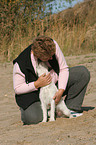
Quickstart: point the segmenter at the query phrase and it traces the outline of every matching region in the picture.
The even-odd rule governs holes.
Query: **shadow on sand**
[[[85,106],[81,108],[83,111],[87,111],[95,109],[95,107],[87,106]]]

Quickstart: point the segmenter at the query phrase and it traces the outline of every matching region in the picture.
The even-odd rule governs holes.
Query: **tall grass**
[[[1,24],[1,28],[0,30],[1,34],[0,47],[1,45],[0,52],[0,57],[2,54],[2,60],[8,60],[8,61],[12,60],[17,57],[20,52],[25,49],[28,45],[32,43],[33,38],[38,36],[41,35],[46,35],[51,37],[58,42],[59,45],[65,55],[76,55],[84,53],[96,52],[96,0],[92,0],[94,1],[87,1],[83,3],[79,4],[78,4],[74,7],[63,11],[57,14],[51,14],[47,16],[42,19],[40,19],[41,13],[40,9],[38,9],[38,17],[36,17],[36,14],[32,12],[28,6],[25,14],[23,7],[21,10],[21,6],[18,2],[12,3],[7,4],[3,2],[1,2],[1,17],[2,19]]]

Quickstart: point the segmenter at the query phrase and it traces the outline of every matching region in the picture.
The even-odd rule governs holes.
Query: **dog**
[[[41,102],[41,106],[43,113],[43,121],[41,122],[47,122],[48,117],[47,112],[48,105],[50,104],[50,117],[49,121],[55,121],[55,107],[56,109],[56,110],[60,110],[64,115],[70,118],[71,118],[73,117],[70,111],[67,107],[63,99],[61,98],[60,102],[55,106],[55,100],[53,98],[55,94],[58,90],[56,86],[52,81],[49,85],[45,86],[40,88],[40,92],[39,97]],[[36,71],[38,75],[39,78],[42,74],[46,73],[46,76],[49,72],[48,73],[48,69],[47,65],[43,62],[41,62],[37,64],[36,67]]]

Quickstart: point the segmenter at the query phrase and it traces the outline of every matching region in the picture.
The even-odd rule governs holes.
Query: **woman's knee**
[[[24,124],[24,125],[37,124],[42,121],[42,115],[34,114],[36,115],[31,115],[25,114],[24,119],[22,120]]]
[[[42,116],[38,116],[36,114],[33,118],[29,118],[31,119],[27,120],[26,124],[27,123],[28,125],[33,124],[37,124],[41,122],[42,120]]]
[[[90,73],[88,69],[84,66],[82,66],[81,65],[83,74],[84,80],[84,82],[85,80],[87,84],[90,80]]]
[[[40,104],[40,102],[35,102],[37,103],[34,103],[25,110],[24,111],[21,107],[20,111],[21,109],[21,119],[23,122],[23,123],[28,125],[31,124],[36,124],[40,122],[41,122],[43,117],[42,116],[42,110]]]

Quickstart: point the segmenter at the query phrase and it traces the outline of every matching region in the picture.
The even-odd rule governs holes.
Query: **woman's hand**
[[[45,72],[44,74],[39,77],[37,81],[34,82],[34,84],[36,88],[43,87],[51,83],[52,79],[50,73],[47,74],[47,76]]]
[[[56,106],[57,105],[61,99],[62,95],[63,95],[64,89],[59,89],[56,93],[54,97],[53,98],[55,101]]]

